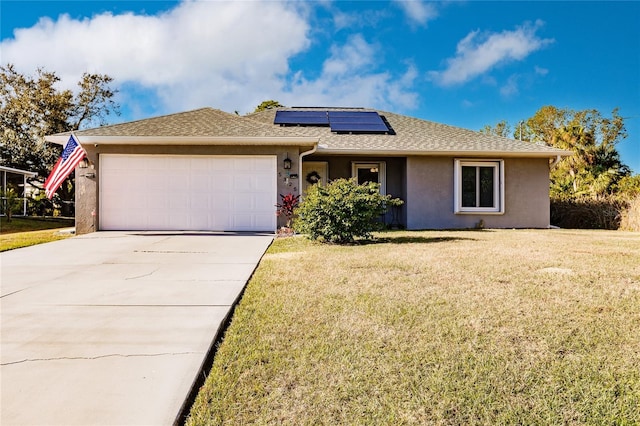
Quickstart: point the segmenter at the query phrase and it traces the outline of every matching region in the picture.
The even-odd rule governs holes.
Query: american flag
[[[62,155],[58,160],[46,181],[44,186],[47,197],[51,199],[57,190],[81,160],[85,157],[86,153],[76,140],[73,135],[71,135],[63,151]]]

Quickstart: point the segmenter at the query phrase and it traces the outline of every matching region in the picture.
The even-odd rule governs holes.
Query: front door
[[[310,161],[304,161],[302,167],[302,174],[301,179],[302,183],[301,187],[303,195],[307,190],[307,188],[317,183],[323,185],[327,185],[328,181],[328,162]]]

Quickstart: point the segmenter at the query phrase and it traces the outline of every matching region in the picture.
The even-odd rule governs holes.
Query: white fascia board
[[[521,158],[525,157],[532,158],[556,158],[559,156],[570,156],[574,152],[561,150],[555,151],[465,151],[443,151],[421,150],[385,150],[331,149],[323,149],[321,145],[315,154],[346,155],[359,155],[382,156],[426,156],[467,157],[471,156],[478,157],[502,157]]]
[[[186,146],[193,145],[219,145],[250,146],[276,145],[283,146],[304,145],[315,146],[320,139],[316,137],[220,137],[178,136],[179,137],[168,136],[84,136],[76,134],[76,138],[81,145],[87,144],[102,145],[182,145]],[[48,142],[55,143],[63,146],[69,140],[69,135],[51,135],[44,138]]]

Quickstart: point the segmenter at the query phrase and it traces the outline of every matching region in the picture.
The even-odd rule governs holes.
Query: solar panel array
[[[332,132],[343,133],[389,133],[389,128],[377,112],[373,111],[337,111],[315,110],[311,111],[297,110],[290,110],[286,111],[276,111],[274,124],[287,125],[324,126],[330,126]]]
[[[353,132],[376,133],[384,133],[390,131],[377,112],[373,111],[329,111],[329,121],[332,131],[339,132]]]
[[[327,126],[329,125],[329,121],[327,111],[276,111],[276,114],[274,124],[287,125],[304,125]]]

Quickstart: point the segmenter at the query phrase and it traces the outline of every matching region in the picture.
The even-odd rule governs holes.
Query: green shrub
[[[309,188],[304,199],[296,211],[297,217],[294,223],[294,229],[314,240],[340,244],[353,243],[357,237],[368,239],[372,237],[372,232],[382,228],[381,216],[386,212],[387,206],[403,204],[400,199],[395,199],[390,195],[380,195],[378,183],[369,183],[358,185],[355,180],[337,179],[325,186],[317,184]]]
[[[27,199],[27,211],[28,215],[33,216],[54,216],[55,208],[53,201],[48,199],[43,190],[39,194],[34,195]]]
[[[0,191],[0,214],[4,214],[7,218],[7,222],[11,222],[13,214],[19,212],[19,208],[21,203],[21,198],[19,198],[14,189],[10,188],[5,191]]]

